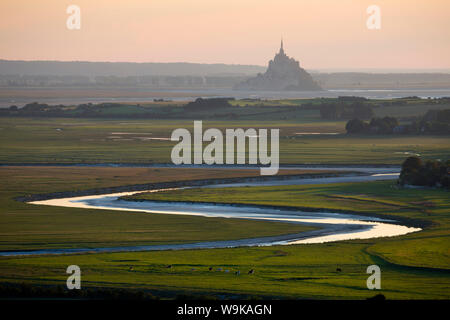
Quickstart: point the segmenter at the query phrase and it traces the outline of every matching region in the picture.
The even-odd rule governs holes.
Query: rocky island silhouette
[[[259,73],[256,77],[247,80],[236,85],[233,89],[238,90],[274,91],[317,91],[322,89],[313,79],[311,75],[307,71],[300,67],[299,61],[286,55],[283,46],[283,40],[281,40],[281,44],[279,52],[275,55],[274,59],[269,61],[268,70],[263,74]]]

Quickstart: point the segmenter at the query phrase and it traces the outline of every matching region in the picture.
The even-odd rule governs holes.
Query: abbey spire
[[[237,90],[247,90],[251,91],[255,90],[266,91],[309,91],[322,90],[309,73],[301,67],[298,61],[286,55],[284,50],[283,37],[281,39],[279,52],[275,55],[273,59],[269,61],[267,71],[263,74],[259,74],[240,83],[236,84],[233,88]]]

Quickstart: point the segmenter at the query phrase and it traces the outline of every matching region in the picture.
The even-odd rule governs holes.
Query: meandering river
[[[205,203],[164,202],[156,201],[145,201],[141,202],[120,200],[121,196],[134,194],[142,191],[53,199],[29,202],[35,205],[47,205],[54,206],[141,212],[148,214],[169,214],[227,218],[235,218],[257,220],[274,221],[288,223],[298,223],[315,227],[313,230],[296,234],[233,240],[192,243],[139,246],[65,249],[51,249],[28,251],[18,251],[0,252],[1,256],[57,254],[96,252],[112,252],[135,251],[195,249],[206,248],[220,248],[244,246],[261,246],[303,244],[321,243],[325,242],[398,236],[422,230],[402,225],[394,221],[380,218],[332,212],[309,212],[285,208],[245,205],[232,205]],[[398,168],[364,168],[365,175],[354,175],[350,174],[337,177],[294,179],[211,185],[201,186],[204,188],[254,186],[321,184],[345,182],[355,182],[393,179],[398,176]],[[315,169],[334,170],[343,168],[315,167]],[[356,171],[361,168],[351,168],[347,167],[344,169]],[[163,190],[150,190],[156,192]]]

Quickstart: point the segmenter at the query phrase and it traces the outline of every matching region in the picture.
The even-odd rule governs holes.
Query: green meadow
[[[84,118],[0,117],[0,163],[13,166],[0,166],[0,251],[54,248],[85,248],[183,243],[236,239],[296,233],[312,229],[303,225],[234,219],[155,214],[32,205],[14,200],[18,196],[63,191],[72,191],[148,183],[215,178],[259,176],[259,170],[122,167],[40,166],[14,166],[14,164],[68,164],[113,163],[148,164],[171,163],[170,154],[175,143],[168,140],[173,130],[179,128],[193,129],[193,119],[203,119],[203,130],[210,128],[280,128],[280,164],[401,164],[409,155],[419,155],[424,159],[450,159],[450,138],[445,135],[345,135],[345,121],[322,120],[317,109],[301,108],[305,104],[317,104],[327,99],[302,99],[259,101],[249,99],[230,102],[234,105],[221,113],[197,111],[178,119],[173,114],[182,113],[181,104],[164,103],[144,106],[167,118],[141,119],[126,116],[138,110],[134,105],[109,109],[117,118]],[[299,209],[322,209],[395,219],[410,226],[421,227],[422,231],[397,237],[346,241],[320,244],[195,250],[62,255],[56,256],[0,257],[0,283],[22,283],[42,286],[65,285],[67,265],[78,264],[82,271],[82,288],[117,288],[145,290],[162,298],[173,298],[181,294],[230,298],[242,297],[312,299],[364,299],[381,293],[389,299],[450,299],[450,199],[448,190],[400,188],[392,181],[318,185],[179,190],[137,194],[129,199],[231,203],[295,207]],[[375,116],[397,116],[401,121],[424,114],[431,109],[449,108],[423,99],[410,98],[402,105],[383,104],[384,100],[376,101]],[[366,288],[367,267],[373,263],[381,267],[381,290],[372,291]],[[301,174],[322,173],[317,170],[281,170],[279,174]]]
[[[62,191],[86,190],[96,188],[147,183],[202,179],[210,178],[241,177],[255,176],[259,174],[257,170],[191,169],[120,168],[58,167],[0,167],[0,177],[3,186],[0,190],[0,251],[15,250],[26,250],[52,248],[81,248],[144,245],[167,243],[179,243],[234,239],[295,233],[311,229],[305,226],[234,219],[222,219],[188,216],[180,216],[99,210],[34,205],[16,201],[16,197],[26,195]],[[314,173],[318,171],[285,170],[279,173],[284,174]]]
[[[193,131],[193,120],[133,120],[42,118],[0,118],[0,163],[147,163],[171,163],[170,154],[175,142],[168,141],[173,130],[177,128],[186,128]],[[450,141],[447,136],[414,136],[410,135],[398,136],[381,135],[375,136],[349,136],[345,134],[345,121],[311,121],[303,120],[267,121],[245,120],[228,121],[203,121],[203,130],[211,127],[223,130],[227,128],[280,128],[280,164],[318,163],[327,164],[400,164],[408,155],[417,154],[430,158],[446,159],[450,158]],[[305,135],[305,133],[338,133],[334,135]]]
[[[447,191],[434,189],[398,189],[394,181],[324,185],[264,187],[231,188],[202,190],[198,189],[168,191],[152,195],[140,193],[139,198],[164,200],[228,202],[320,208],[394,218],[424,227],[422,231],[399,237],[347,241],[321,244],[219,249],[152,252],[66,255],[62,256],[14,257],[0,259],[1,282],[26,283],[41,285],[63,285],[66,279],[65,268],[73,263],[79,265],[82,271],[82,287],[122,288],[145,290],[163,298],[173,298],[179,294],[204,295],[226,298],[246,297],[312,299],[364,299],[381,292],[389,299],[449,299],[450,274],[449,217],[450,203]],[[87,212],[82,209],[73,209],[69,214],[84,215],[83,219],[97,215],[103,220],[114,215],[127,217],[119,222],[132,221],[142,224],[147,214],[114,213],[101,210]],[[379,265],[382,273],[381,291],[371,291],[366,288],[367,267],[373,264]],[[207,219],[197,219],[189,217],[204,234],[201,238],[208,238],[208,227],[221,234],[222,218],[214,225]],[[176,232],[181,232],[186,240],[189,234],[184,218],[176,215],[173,222],[180,228],[173,227],[169,237],[177,239]],[[38,207],[30,212],[36,224],[40,219],[38,211],[53,213],[53,219],[63,212],[48,212],[48,208]],[[244,225],[234,234],[241,233],[249,225]],[[162,219],[167,221],[173,218],[161,215]],[[270,223],[271,231],[275,230],[276,224]],[[147,221],[156,221],[160,218],[152,217]],[[154,232],[161,232],[161,224]],[[247,274],[250,269],[255,270],[254,274]],[[162,244],[170,239],[159,239]],[[233,274],[239,270],[242,275]]]
[[[394,180],[359,183],[347,183],[320,185],[286,186],[233,188],[188,189],[167,191],[155,193],[140,193],[126,198],[144,200],[191,201],[235,203],[294,207],[304,209],[327,209],[399,220],[410,225],[420,226],[424,231],[388,240],[384,239],[374,240],[381,243],[369,248],[371,252],[380,254],[391,262],[411,266],[450,269],[450,214],[450,198],[447,190],[429,189],[407,189],[398,187]]]

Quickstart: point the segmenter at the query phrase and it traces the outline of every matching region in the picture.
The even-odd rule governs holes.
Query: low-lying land
[[[251,177],[258,176],[258,170],[201,169],[121,168],[61,167],[0,167],[0,176],[4,187],[0,192],[0,251],[15,250],[27,250],[51,248],[82,248],[190,242],[258,237],[301,232],[310,228],[299,225],[276,224],[238,219],[221,219],[187,216],[179,217],[157,214],[126,213],[104,210],[92,210],[46,206],[39,206],[16,201],[15,198],[35,194],[58,192],[73,192],[92,189],[149,183],[155,183],[214,178]],[[282,170],[279,174],[312,174],[320,171]]]
[[[199,98],[192,102],[186,101],[166,101],[162,99],[156,99],[152,102],[140,103],[122,103],[118,102],[94,103],[84,103],[76,105],[50,105],[46,103],[33,102],[22,106],[12,105],[7,108],[0,108],[0,117],[84,118],[135,119],[174,119],[217,120],[257,120],[261,121],[274,120],[282,121],[290,119],[297,119],[301,121],[305,119],[314,120],[348,120],[353,118],[368,119],[374,116],[378,117],[387,113],[402,119],[410,119],[424,114],[430,110],[448,109],[450,105],[450,99],[445,97],[441,98],[425,99],[417,97],[410,97],[390,99],[368,99],[363,97],[343,96],[336,98],[286,99],[267,100],[256,99],[212,98],[207,99]]]
[[[229,298],[243,296],[276,297],[280,298],[357,299],[370,297],[377,293],[383,293],[387,298],[414,299],[449,299],[448,290],[450,283],[450,251],[448,239],[450,222],[448,192],[437,189],[405,189],[397,187],[395,181],[322,185],[177,190],[137,196],[147,199],[186,201],[213,201],[319,208],[334,210],[349,210],[365,214],[404,218],[427,222],[423,231],[399,237],[349,241],[323,244],[263,247],[153,252],[95,254],[0,258],[1,281],[6,282],[53,285],[65,283],[66,278],[65,269],[68,265],[77,264],[82,268],[82,286],[89,287],[140,289],[161,297],[174,297],[178,294],[195,294]],[[101,210],[70,210],[71,215],[85,213],[84,219],[101,214],[99,221],[108,223],[109,218],[122,215],[142,226],[142,219],[149,214],[112,213]],[[376,292],[366,289],[366,267],[373,264],[379,265],[382,272],[382,290]],[[182,224],[183,216],[160,216],[171,220],[183,230],[182,237],[187,238],[194,225]],[[165,241],[171,241],[179,236],[167,229],[169,234]],[[61,210],[57,213],[45,208],[44,212],[53,216],[62,215]],[[210,220],[196,220],[196,226],[207,225]],[[224,226],[211,226],[216,233]],[[86,230],[81,228],[79,232],[83,234]],[[34,216],[36,222],[40,216]],[[234,275],[239,270],[242,274]]]
[[[166,191],[155,193],[140,193],[126,198],[130,200],[145,200],[221,202],[278,206],[287,206],[299,208],[326,209],[332,211],[343,211],[400,220],[408,224],[422,227],[424,231],[390,239],[379,239],[369,240],[379,244],[369,250],[381,254],[384,258],[388,257],[390,262],[411,266],[448,269],[450,273],[450,243],[448,242],[450,226],[450,201],[448,197],[448,191],[444,189],[415,189],[399,187],[393,180],[375,182],[293,186],[253,187],[246,187],[245,192],[240,188],[185,189]]]
[[[266,100],[254,99],[228,100],[224,99],[202,100],[189,104],[185,102],[157,102],[141,105],[110,103],[95,105],[88,104],[77,106],[51,107],[39,104],[32,104],[24,109],[4,109],[0,118],[0,164],[43,163],[81,164],[86,163],[132,163],[136,164],[171,163],[171,151],[176,142],[170,141],[171,133],[178,128],[193,130],[193,120],[203,120],[203,129],[216,128],[221,130],[239,128],[280,129],[280,164],[314,163],[319,164],[400,164],[408,155],[420,155],[427,158],[438,159],[450,159],[450,143],[445,130],[426,130],[422,132],[422,128],[433,128],[425,114],[436,115],[443,113],[431,110],[450,109],[449,98],[433,99],[422,99],[415,97],[396,99],[370,100],[358,97]],[[397,125],[395,131],[406,131],[401,134],[392,135],[394,130],[370,130],[350,135],[346,134],[346,121],[358,116],[364,110],[369,111],[367,117],[395,117]],[[414,131],[403,130],[406,124],[421,118],[425,122]],[[446,118],[438,116],[444,127],[448,127]]]
[[[171,163],[171,151],[176,142],[169,141],[172,131],[179,127],[193,131],[193,120],[120,120],[92,119],[0,118],[0,163],[20,164],[25,163],[135,163],[139,164],[160,163]],[[203,121],[203,128],[217,128],[223,131],[227,128],[280,128],[280,164],[316,163],[321,164],[400,164],[407,156],[419,154],[424,157],[435,159],[450,159],[450,141],[447,136],[409,135],[403,136],[381,135],[345,135],[345,121],[324,121],[316,122],[305,119],[300,121],[289,120],[276,122],[272,121]]]
[[[260,170],[170,168],[156,167],[110,167],[50,166],[58,164],[82,165],[99,164],[171,164],[171,151],[176,142],[169,141],[172,131],[178,128],[193,130],[193,120],[203,119],[203,129],[252,128],[280,128],[280,164],[296,164],[399,165],[409,156],[445,161],[450,158],[450,142],[448,135],[414,134],[356,133],[351,135],[345,134],[346,117],[357,112],[356,108],[328,108],[341,113],[336,117],[321,113],[319,105],[341,103],[335,99],[298,99],[265,101],[254,99],[232,100],[224,110],[185,110],[184,103],[161,101],[146,105],[112,104],[96,110],[97,114],[89,116],[92,106],[82,106],[88,112],[82,117],[11,116],[8,110],[0,119],[0,180],[0,251],[60,248],[83,248],[169,244],[269,236],[302,232],[310,228],[296,224],[191,216],[170,215],[31,205],[23,199],[34,199],[39,194],[77,195],[87,191],[126,190],[138,185],[208,179],[222,179],[258,176]],[[65,285],[67,265],[78,264],[82,271],[82,288],[90,288],[143,290],[151,296],[172,298],[180,294],[205,295],[226,298],[255,296],[269,298],[363,299],[382,292],[388,299],[450,299],[450,204],[447,190],[435,188],[401,188],[393,181],[318,185],[178,190],[136,195],[129,200],[187,201],[263,205],[336,211],[396,219],[408,225],[422,227],[422,231],[398,237],[303,245],[149,252],[139,252],[16,257],[0,257],[0,292],[5,284],[24,284],[22,292],[35,285],[49,286]],[[425,115],[428,110],[449,109],[448,100],[409,98],[371,101],[346,100],[370,105],[375,117],[396,117],[400,125]],[[373,263],[381,267],[382,290],[376,292],[366,289],[367,267]],[[279,174],[317,174],[317,170],[280,170]],[[142,109],[159,115],[140,118]],[[75,112],[75,106],[68,106],[67,113]]]

